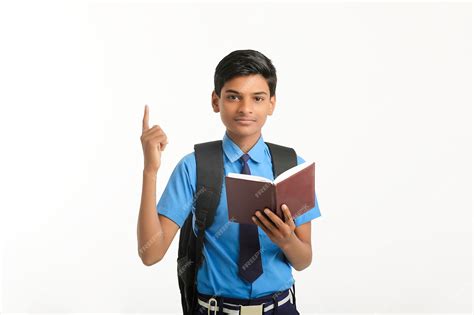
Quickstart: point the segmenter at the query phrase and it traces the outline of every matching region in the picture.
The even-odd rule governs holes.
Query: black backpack
[[[222,181],[224,174],[222,140],[218,140],[204,143],[195,144],[194,149],[196,161],[197,180],[196,191],[194,198],[196,219],[195,219],[198,230],[197,237],[194,232],[192,224],[193,218],[193,213],[191,212],[186,220],[180,230],[179,245],[177,263],[178,280],[181,296],[181,302],[184,315],[192,315],[194,310],[197,305],[197,272],[204,259],[202,252],[204,237],[204,232],[206,228],[212,225],[221,194]],[[265,142],[269,148],[272,158],[273,172],[274,178],[289,168],[297,165],[297,157],[296,152],[291,148],[271,143]]]

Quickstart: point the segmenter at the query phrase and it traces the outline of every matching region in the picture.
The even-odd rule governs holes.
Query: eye
[[[236,100],[234,99],[239,97],[235,95],[230,95],[226,97],[228,98],[226,99],[232,100]]]
[[[255,99],[259,102],[263,101],[265,99],[262,97],[256,97]]]

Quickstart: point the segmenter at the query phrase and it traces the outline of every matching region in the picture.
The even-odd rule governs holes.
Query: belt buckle
[[[211,302],[215,302],[214,309],[214,314],[218,313],[217,312],[217,304],[218,304],[217,300],[213,297],[211,297],[208,302],[208,315],[210,315],[212,304],[211,306]]]
[[[261,303],[263,304],[253,305],[241,305],[240,308],[240,314],[243,315],[262,315],[263,313],[263,305],[265,304]]]

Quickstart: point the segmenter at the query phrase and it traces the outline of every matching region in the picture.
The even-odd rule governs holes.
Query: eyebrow
[[[228,89],[224,91],[227,93],[234,93],[239,94],[241,93],[235,90],[229,89]],[[267,93],[263,91],[261,91],[257,92],[251,93],[255,95],[260,94],[267,94]]]

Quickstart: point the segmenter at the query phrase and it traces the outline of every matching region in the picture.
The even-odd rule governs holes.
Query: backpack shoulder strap
[[[297,165],[297,156],[295,150],[292,148],[283,146],[269,142],[265,142],[269,148],[272,160],[272,164],[273,172],[275,178],[282,173],[288,169],[292,167]]]
[[[204,232],[206,228],[212,225],[220,198],[224,171],[222,144],[222,140],[213,141],[196,144],[194,146],[196,162],[196,195],[194,198],[196,202],[196,225],[198,228],[197,242],[196,247],[197,259],[196,263],[198,269],[201,264],[203,259],[202,250],[204,239]]]

